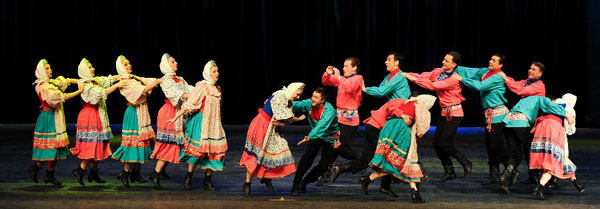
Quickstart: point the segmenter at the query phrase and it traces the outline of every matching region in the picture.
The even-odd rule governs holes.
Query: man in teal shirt
[[[368,87],[364,89],[365,93],[369,95],[381,98],[386,97],[388,101],[399,98],[407,99],[411,96],[411,92],[408,83],[407,79],[403,76],[400,67],[404,59],[403,56],[395,52],[390,52],[387,57],[385,62],[386,66],[386,70],[390,72],[377,87]]]
[[[481,101],[484,111],[486,122],[486,128],[485,141],[488,154],[489,173],[490,171],[489,179],[482,184],[486,185],[499,182],[499,164],[502,163],[506,165],[508,158],[508,154],[506,142],[504,134],[504,124],[502,121],[505,115],[509,112],[508,108],[503,104],[507,102],[504,96],[506,89],[503,78],[498,74],[501,70],[505,56],[496,52],[491,58],[487,68],[468,68],[460,66],[455,70],[459,73],[452,76],[460,81],[468,87],[480,92]]]
[[[510,183],[515,183],[517,175],[513,174],[513,171],[516,170],[522,159],[523,152],[526,152],[526,162],[529,163],[529,152],[532,138],[529,137],[531,128],[531,126],[537,117],[540,110],[545,113],[561,116],[565,116],[565,109],[561,106],[553,102],[549,98],[540,96],[531,96],[521,99],[511,110],[511,112],[506,115],[503,121],[507,130],[507,137],[512,137],[508,134],[514,134],[515,140],[507,140],[509,146],[518,146],[511,143],[519,144],[523,140],[523,151],[520,149],[509,149],[511,150],[507,168],[500,177],[499,179],[502,184],[502,189],[508,193],[509,191],[508,187]],[[533,176],[530,171],[530,178]]]
[[[308,122],[311,127],[311,131],[297,145],[307,143],[307,148],[298,164],[298,167],[293,182],[293,186],[291,192],[293,196],[297,196],[299,192],[305,192],[307,184],[317,181],[319,176],[326,172],[330,164],[334,161],[337,156],[338,148],[340,145],[339,138],[340,134],[338,125],[336,108],[328,102],[325,101],[327,95],[324,88],[318,86],[313,93],[311,99],[293,102],[293,110],[295,114],[303,114],[307,115]],[[318,165],[313,168],[304,178],[304,175],[312,164],[320,149],[321,151],[321,158]]]

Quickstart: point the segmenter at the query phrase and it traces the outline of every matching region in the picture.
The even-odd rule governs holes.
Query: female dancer
[[[136,181],[142,183],[148,182],[140,174],[141,164],[148,162],[151,154],[150,139],[155,138],[155,133],[151,126],[151,121],[148,110],[147,99],[153,88],[157,86],[161,81],[161,79],[147,78],[140,77],[132,74],[132,66],[129,60],[125,57],[121,55],[116,59],[116,68],[121,80],[129,82],[127,86],[120,87],[120,93],[127,99],[127,108],[124,116],[122,128],[122,138],[121,145],[113,154],[112,158],[120,161],[125,164],[123,170],[118,173],[117,178],[121,180],[123,186],[130,187],[128,179],[130,178],[132,183]],[[135,166],[130,170],[132,164]]]

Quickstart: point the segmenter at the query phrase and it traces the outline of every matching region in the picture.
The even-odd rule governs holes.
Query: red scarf
[[[495,70],[490,70],[484,74],[484,75],[481,79],[482,81],[502,71],[500,70],[502,69],[497,69]]]
[[[176,83],[180,82],[179,81],[179,79],[175,76],[172,77],[172,78],[175,82]]]
[[[322,115],[323,110],[324,110],[325,103],[324,103],[319,107],[313,107],[310,112],[311,121],[312,120],[320,120]]]
[[[386,85],[400,70],[400,68],[396,68],[396,69],[390,72],[390,76],[388,78],[386,82]]]

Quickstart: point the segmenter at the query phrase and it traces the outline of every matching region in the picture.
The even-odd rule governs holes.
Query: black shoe
[[[444,166],[444,168],[445,174],[440,178],[439,182],[446,182],[444,181],[456,179],[456,175],[453,167],[451,166]]]
[[[131,183],[139,182],[140,183],[144,183],[148,182],[145,178],[144,180],[140,173],[140,170],[132,169],[132,171],[130,173],[130,179]]]
[[[420,195],[420,194],[419,190],[415,190],[411,188],[411,195],[412,203],[425,203],[425,202]]]
[[[244,191],[245,197],[250,198],[251,196],[251,183],[249,182],[245,182],[243,185],[242,189],[243,193]]]
[[[469,177],[472,172],[472,162],[469,160],[465,158],[463,162],[461,162],[462,167],[463,165],[464,173],[464,177],[467,178]]]
[[[209,189],[209,190],[214,191],[215,189],[215,188],[211,180],[212,176],[213,175],[209,176],[205,175],[204,179],[203,180],[203,185]]]
[[[153,171],[153,172],[150,176],[149,178],[152,182],[154,184],[154,188],[157,189],[162,189],[161,185],[160,184],[160,179],[159,181],[160,174],[155,171]]]
[[[384,194],[386,194],[392,197],[393,197],[397,198],[398,196],[399,195],[395,194],[391,188],[387,188],[381,187],[379,191]]]
[[[520,174],[520,172],[519,171],[515,169],[516,170],[513,170],[511,177],[510,185],[512,185],[516,184],[517,180],[518,182],[518,177]]]
[[[270,192],[275,192],[274,188],[271,182],[271,179],[266,178],[262,178],[264,179],[261,179],[260,183],[262,184],[266,184],[265,185]]]
[[[363,176],[359,178],[359,183],[361,183],[362,190],[367,196],[368,194],[368,185],[372,182],[374,181],[370,180],[369,176]]]
[[[57,186],[62,185],[61,181],[60,183],[57,179],[55,179],[54,175],[54,171],[48,171],[47,169],[46,174],[46,175],[44,179],[44,183],[48,183],[49,182]]]
[[[351,171],[350,170],[350,163],[343,163],[345,164],[335,165],[332,167],[329,181],[332,183],[334,183],[337,178],[340,174]]]
[[[499,182],[498,178],[499,176],[499,166],[497,165],[490,165],[489,168],[489,178],[484,182],[480,184],[485,185],[500,183]]]
[[[124,187],[129,188],[130,188],[129,179],[129,175],[130,177],[131,172],[128,172],[124,170],[121,171],[117,173],[117,179],[119,179]]]
[[[33,164],[33,165],[29,167],[27,171],[30,175],[31,178],[33,182],[38,183],[38,177],[37,179],[38,174],[38,171],[41,170],[41,167],[40,167],[35,164]]]
[[[321,186],[325,184],[325,183],[329,183],[329,181],[331,177],[331,171],[328,169],[327,171],[323,173],[317,182],[316,186]]]
[[[303,181],[301,181],[298,185],[298,191],[301,193],[306,193],[306,188],[307,184]]]
[[[299,188],[299,183],[293,183],[293,185],[291,191],[291,195],[293,196],[297,196],[299,195],[299,191],[297,190],[299,190],[298,186]]]
[[[187,172],[187,173],[184,180],[184,188],[187,190],[191,190],[191,186],[193,173],[191,172]]]
[[[507,165],[505,169],[502,174],[501,176],[500,174],[499,180],[501,184],[501,188],[505,193],[510,194],[509,187],[509,185],[512,180],[511,176],[512,176],[514,168],[514,166],[512,165]]]
[[[165,178],[165,179],[169,180],[170,178],[168,174],[166,172],[166,165],[165,165],[162,170],[161,170],[159,174]]]
[[[418,164],[422,172],[423,177],[421,177],[421,184],[426,183],[430,178],[430,177],[426,171],[425,168],[421,162],[422,161],[418,161]]]
[[[77,182],[82,186],[85,186],[83,180],[83,175],[85,174],[86,170],[81,169],[83,168],[77,167],[77,169],[73,170],[72,174],[75,178],[76,177]]]
[[[581,194],[582,194],[586,191],[585,187],[584,187],[577,182],[577,180],[573,180],[572,182],[575,187],[579,192]]]
[[[545,200],[544,194],[543,196],[544,191],[543,191],[545,187],[542,185],[538,183],[534,189],[533,194],[533,196],[537,199],[541,200]]]
[[[88,182],[90,182],[94,181],[98,183],[106,183],[106,181],[102,180],[99,176],[98,172],[100,171],[98,170],[96,170],[90,169],[90,173],[88,175]]]

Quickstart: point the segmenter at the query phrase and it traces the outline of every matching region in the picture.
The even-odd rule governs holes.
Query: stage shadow
[[[83,187],[79,186],[75,187],[72,187],[67,190],[71,191],[86,191],[97,192],[101,191],[105,189],[111,189],[113,188],[109,186],[105,186],[96,185],[92,186],[87,186]]]
[[[31,192],[52,192],[60,190],[65,187],[64,186],[64,185],[57,186],[53,185],[32,185],[34,186],[29,186],[25,187],[15,188],[14,190],[24,191]]]

